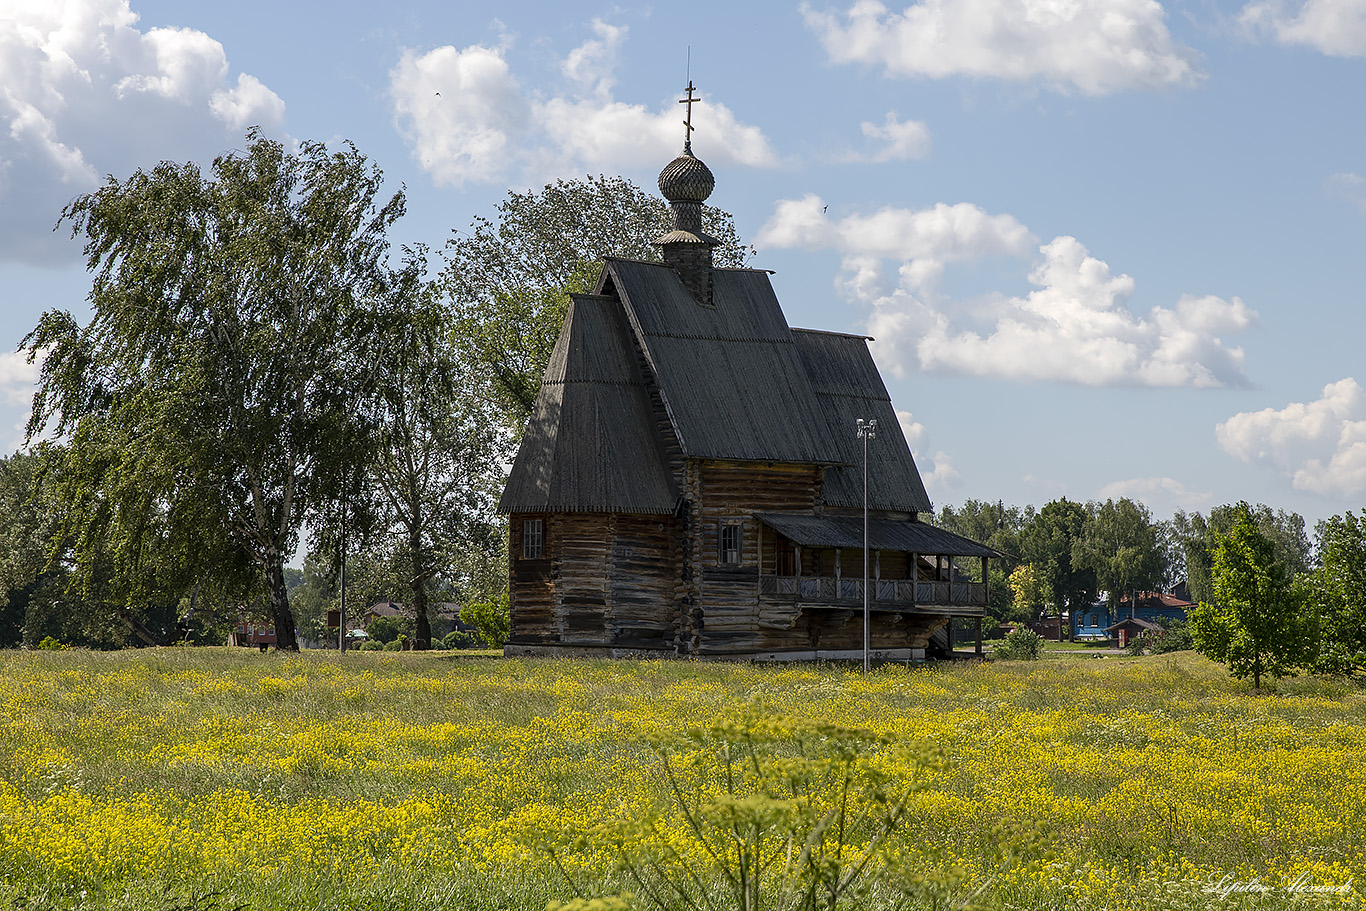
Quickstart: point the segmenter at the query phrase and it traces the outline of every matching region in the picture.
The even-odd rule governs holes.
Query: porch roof
[[[869,518],[868,523],[868,545],[871,549],[908,552],[930,555],[996,557],[1000,555],[991,548],[932,525],[916,521]],[[797,544],[808,547],[837,548],[862,548],[864,544],[863,518],[859,516],[818,516],[799,514],[756,513],[755,518]]]

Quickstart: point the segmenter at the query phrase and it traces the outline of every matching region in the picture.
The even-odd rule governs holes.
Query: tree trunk
[[[428,604],[427,591],[425,581],[416,583],[413,587],[413,606],[415,617],[415,625],[414,650],[428,650],[431,645],[431,631],[428,613]]]
[[[426,585],[427,576],[426,569],[423,565],[421,541],[419,534],[410,534],[410,551],[412,567],[412,604],[415,620],[414,641],[413,650],[428,650],[431,646],[431,631],[428,613],[428,599]]]
[[[142,642],[149,646],[161,646],[166,644],[160,638],[155,636],[136,616],[126,609],[119,609],[116,614]]]
[[[280,650],[298,652],[299,647],[295,632],[295,625],[288,599],[288,592],[283,573],[283,555],[273,546],[267,553],[266,566],[266,579],[273,621],[277,638],[276,648]]]

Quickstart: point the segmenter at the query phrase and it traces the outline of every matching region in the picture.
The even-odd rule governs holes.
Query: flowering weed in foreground
[[[913,792],[923,786],[921,772],[934,763],[932,748],[863,730],[774,716],[756,701],[735,716],[689,732],[686,737],[655,735],[662,800],[645,814],[610,818],[567,843],[571,847],[604,849],[614,858],[617,874],[644,904],[661,908],[751,911],[866,907],[874,885],[915,892],[925,884],[888,861],[888,849]],[[542,845],[583,902],[594,884],[576,882],[560,859],[565,845],[551,841]]]

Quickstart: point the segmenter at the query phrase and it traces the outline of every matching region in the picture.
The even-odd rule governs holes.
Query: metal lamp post
[[[877,423],[876,419],[866,421],[860,417],[857,421],[857,435],[863,442],[863,503],[864,535],[863,558],[863,662],[865,675],[870,671],[870,611],[869,566],[868,511],[868,442],[876,436]]]

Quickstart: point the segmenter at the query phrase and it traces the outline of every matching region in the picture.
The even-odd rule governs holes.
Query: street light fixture
[[[877,423],[876,419],[866,421],[860,417],[857,421],[857,435],[863,442],[863,503],[864,535],[863,558],[863,662],[865,675],[870,671],[870,621],[869,560],[868,517],[868,442],[876,437]]]

